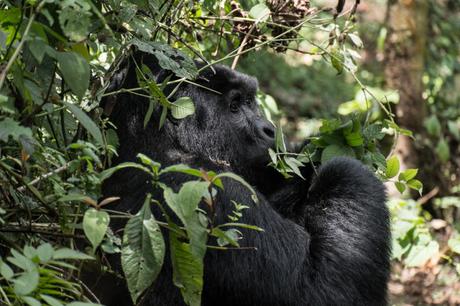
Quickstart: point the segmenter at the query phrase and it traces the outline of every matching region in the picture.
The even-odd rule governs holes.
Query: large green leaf
[[[323,151],[321,157],[321,162],[324,163],[336,157],[342,156],[355,157],[355,153],[354,153],[353,149],[347,146],[342,146],[335,144],[331,144],[326,147]]]
[[[171,115],[176,119],[182,119],[190,115],[194,114],[195,110],[195,106],[191,98],[187,97],[181,97],[173,103],[170,104],[171,111]]]
[[[64,103],[66,106],[74,115],[85,128],[94,138],[98,143],[102,144],[104,143],[101,131],[91,118],[83,111],[77,106],[73,104],[65,102]]]
[[[190,242],[190,247],[192,254],[197,257],[195,258],[202,259],[206,251],[207,233],[207,225],[201,222],[197,208],[205,193],[208,192],[209,183],[198,181],[191,181],[184,183],[178,193],[174,193],[171,188],[165,188],[164,193],[164,197],[167,204],[174,212],[185,226]]]
[[[398,157],[395,155],[394,154],[387,162],[386,173],[386,177],[389,178],[395,177],[398,173],[400,169],[400,165]]]
[[[194,62],[186,55],[180,51],[171,47],[169,45],[156,42],[147,41],[143,41],[135,38],[130,43],[138,47],[138,49],[144,52],[152,54],[156,57],[161,68],[174,72],[178,77],[182,77],[190,79],[194,79],[198,75],[198,71],[196,67]]]
[[[34,268],[24,272],[21,276],[13,280],[14,284],[14,290],[15,294],[20,295],[26,295],[30,293],[34,290],[35,290],[38,285],[39,281],[39,273],[37,268],[36,267]]]
[[[57,52],[54,56],[58,62],[60,70],[66,83],[77,97],[81,99],[84,95],[89,85],[90,77],[90,68],[88,63],[83,57],[78,54],[74,52]]]
[[[108,213],[104,211],[100,211],[93,208],[89,208],[85,213],[83,219],[83,229],[86,236],[92,245],[93,249],[96,249],[102,241],[108,228],[108,227],[110,221],[110,217]]]
[[[173,270],[173,279],[174,283],[180,290],[186,304],[192,306],[201,306],[201,297],[203,285],[203,262],[192,254],[190,245],[184,242],[180,242],[175,234],[171,231],[170,236],[171,259]]]
[[[18,122],[10,118],[6,118],[0,121],[0,140],[7,142],[10,135],[14,140],[18,140],[21,135],[32,137],[32,132],[29,128],[21,126]]]
[[[123,242],[121,258],[122,266],[133,302],[135,303],[140,296],[152,283],[158,275],[162,267],[165,253],[165,245],[162,234],[156,221],[150,210],[150,195],[148,195],[140,211],[133,217],[129,220],[124,229]]]

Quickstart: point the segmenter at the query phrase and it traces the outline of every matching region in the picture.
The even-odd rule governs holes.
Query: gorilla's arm
[[[271,204],[262,196],[259,204],[254,204],[245,213],[242,222],[259,226],[266,230],[262,233],[245,231],[241,246],[256,247],[258,251],[209,251],[205,266],[207,270],[205,282],[206,291],[216,293],[206,297],[210,299],[220,297],[219,290],[228,297],[228,289],[240,292],[229,297],[246,299],[228,301],[228,305],[328,305],[386,305],[386,283],[388,279],[389,226],[383,186],[372,173],[358,162],[350,159],[339,158],[328,163],[319,169],[318,177],[314,178],[310,190],[304,199],[306,207],[304,214],[306,226],[301,226],[288,219],[284,218],[273,209]],[[237,183],[227,181],[218,201],[220,204],[218,214],[222,218],[231,212],[230,198],[244,204],[252,203],[249,197]],[[209,300],[205,305],[213,305],[219,301]]]

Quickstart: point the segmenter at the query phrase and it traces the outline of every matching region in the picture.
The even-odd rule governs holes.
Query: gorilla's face
[[[187,96],[193,99],[196,109],[195,114],[182,120],[175,122],[176,128],[177,141],[184,150],[216,161],[230,164],[235,170],[249,166],[259,166],[266,165],[269,159],[268,148],[274,147],[275,127],[262,115],[256,100],[257,83],[256,79],[223,66],[215,66],[213,71],[209,69],[205,71],[197,82],[208,89],[188,84],[184,86],[177,92],[176,97]]]

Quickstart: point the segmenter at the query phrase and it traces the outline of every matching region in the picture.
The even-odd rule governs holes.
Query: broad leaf
[[[190,249],[194,256],[199,259],[203,258],[206,251],[207,233],[207,224],[202,224],[199,215],[198,206],[206,192],[208,192],[209,183],[200,181],[191,181],[184,183],[178,193],[174,193],[171,188],[165,188],[164,193],[164,197],[167,204],[174,212],[185,226],[190,242]]]
[[[387,178],[391,178],[395,177],[398,173],[400,169],[400,164],[397,156],[393,155],[388,161],[387,159],[386,176]]]
[[[102,241],[108,228],[110,221],[110,217],[108,213],[104,211],[100,211],[93,208],[89,208],[85,213],[83,219],[83,230],[86,236],[91,243],[94,250],[97,248]]]
[[[162,234],[156,221],[150,210],[150,202],[151,198],[149,194],[146,199],[143,206],[139,212],[128,221],[124,229],[123,242],[121,258],[122,267],[133,302],[135,303],[144,291],[149,287],[156,278],[161,270],[163,263],[165,251],[165,245]]]
[[[79,107],[75,105],[70,103],[64,102],[65,106],[69,109],[82,125],[94,138],[99,144],[104,144],[102,134],[99,128],[89,116],[82,110]]]
[[[87,61],[83,57],[78,54],[74,52],[57,52],[55,55],[57,61],[58,61],[60,70],[66,83],[77,97],[81,99],[84,95],[89,85],[90,75],[90,68]]]
[[[34,291],[38,285],[39,281],[39,273],[37,268],[34,268],[29,270],[25,272],[19,277],[13,280],[14,286],[14,290],[15,294],[20,295],[27,295]]]
[[[355,153],[354,153],[353,149],[347,146],[342,146],[335,144],[331,144],[326,147],[323,151],[321,157],[321,163],[324,163],[336,157],[342,156],[355,157]]]
[[[29,128],[25,127],[19,125],[19,123],[10,118],[6,118],[1,121],[0,122],[0,140],[7,142],[10,135],[16,142],[22,134],[28,137],[32,137],[32,132]]]
[[[191,98],[187,97],[181,97],[173,103],[170,104],[171,111],[171,115],[176,119],[182,119],[190,115],[193,115],[195,111],[195,106]]]
[[[203,264],[202,259],[197,258],[193,255],[189,244],[179,241],[176,235],[171,232],[170,235],[171,259],[173,270],[173,279],[174,283],[180,290],[186,304],[190,306],[201,306],[201,297],[203,286]]]

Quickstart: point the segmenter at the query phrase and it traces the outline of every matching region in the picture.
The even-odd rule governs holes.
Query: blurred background
[[[362,41],[362,48],[356,57],[359,68],[356,72],[357,78],[376,96],[391,100],[389,104],[400,127],[413,131],[413,137],[399,137],[395,143],[385,139],[380,143],[385,154],[393,150],[401,162],[401,169],[418,168],[418,176],[424,185],[422,194],[406,192],[400,194],[391,182],[387,183],[391,200],[389,204],[393,215],[393,272],[390,287],[392,303],[396,305],[460,305],[460,265],[458,259],[460,252],[460,56],[460,0],[432,0],[414,1],[370,0],[361,2],[357,11],[357,30]],[[361,111],[365,113],[368,98],[361,90],[361,86],[350,73],[338,74],[336,69],[324,61],[321,56],[308,54],[312,47],[307,41],[288,45],[294,50],[288,50],[282,55],[264,51],[251,53],[240,62],[239,68],[258,77],[261,89],[275,99],[283,113],[281,122],[289,139],[299,139],[316,134],[321,123],[317,118],[332,118]],[[322,32],[304,27],[302,35],[315,35],[314,40],[327,40],[329,31]],[[373,105],[371,117],[378,118],[385,115],[377,105]],[[319,6],[334,6],[336,1],[314,1]],[[344,11],[351,9],[353,1],[346,3]]]

